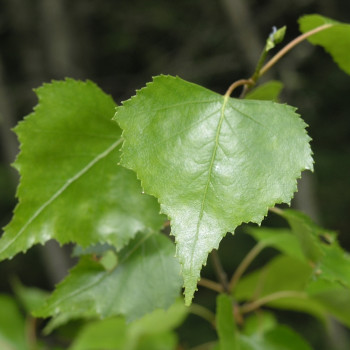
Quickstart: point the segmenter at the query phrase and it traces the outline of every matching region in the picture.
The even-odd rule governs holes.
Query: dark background
[[[233,81],[250,76],[272,27],[287,25],[286,43],[298,35],[297,19],[304,14],[318,13],[344,22],[350,22],[350,2],[341,0],[296,0],[292,1],[270,0],[179,0],[175,1],[149,0],[73,0],[2,0],[0,4],[0,133],[1,137],[0,168],[0,225],[4,226],[10,220],[15,202],[15,192],[18,176],[9,165],[14,159],[17,152],[16,138],[10,130],[24,115],[29,114],[37,101],[32,89],[46,82],[67,77],[93,80],[118,103],[128,98],[158,74],[172,74],[202,85],[222,94]],[[315,174],[305,173],[299,187],[299,192],[292,204],[310,215],[323,226],[337,231],[343,247],[350,251],[350,186],[350,120],[349,115],[350,77],[343,73],[322,49],[303,42],[278,64],[264,79],[279,79],[286,85],[280,100],[295,106],[309,126],[315,161]],[[26,284],[49,288],[61,278],[70,262],[52,245],[45,249],[36,246],[26,254],[0,264],[0,292],[11,292],[9,279],[14,273]],[[223,242],[222,258],[226,269],[231,270],[253,243],[238,232],[234,238],[226,237]],[[322,330],[319,325],[304,315],[281,313],[280,317],[298,328],[321,350],[324,338],[315,335]],[[196,318],[190,318],[180,331],[184,344],[196,344],[196,340],[190,340],[189,328],[193,334],[198,327],[202,337],[204,325]],[[212,306],[205,293],[198,293],[198,301]],[[48,260],[47,255],[56,257],[52,265]],[[277,224],[272,217],[266,223],[273,225]],[[204,273],[212,274],[210,264]],[[234,249],[238,240],[240,250]],[[212,330],[206,333],[210,339]]]

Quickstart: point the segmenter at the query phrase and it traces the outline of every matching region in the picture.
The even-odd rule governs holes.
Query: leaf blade
[[[217,298],[217,319],[216,323],[219,340],[219,346],[220,350],[234,350],[239,349],[238,342],[238,335],[235,322],[233,315],[233,309],[232,298],[225,294],[220,294]]]
[[[174,257],[174,247],[170,240],[161,234],[150,233],[148,234],[140,234],[126,247],[120,253],[118,265],[111,271],[104,268],[102,264],[87,257],[83,257],[76,267],[72,269],[70,274],[64,281],[60,283],[55,291],[47,300],[45,305],[33,313],[37,316],[42,317],[68,315],[63,321],[67,321],[69,318],[90,317],[98,316],[103,318],[120,315],[124,315],[129,322],[157,308],[166,308],[170,306],[179,294],[181,283],[178,263]]]
[[[123,130],[122,165],[135,171],[146,192],[158,198],[162,212],[170,216],[172,231],[176,238],[177,252],[183,271],[186,303],[190,304],[202,266],[206,261],[208,253],[219,245],[221,239],[228,232],[232,232],[242,222],[261,222],[269,207],[276,203],[289,202],[296,187],[296,180],[302,170],[313,168],[308,136],[304,129],[306,125],[298,118],[292,107],[265,101],[239,100],[222,96],[199,86],[170,76],[158,76],[134,97],[117,108],[116,119]],[[289,140],[293,140],[295,148],[291,150]]]
[[[6,228],[0,244],[0,258],[4,259],[12,256],[20,251],[25,251],[36,243],[43,243],[52,238],[57,239],[60,243],[77,242],[84,246],[99,242],[107,242],[120,249],[139,231],[147,229],[159,230],[164,219],[158,215],[159,207],[153,198],[141,195],[139,184],[133,173],[115,165],[119,162],[119,149],[121,142],[121,131],[111,120],[115,107],[113,100],[92,83],[69,80],[47,84],[36,90],[40,101],[33,113],[26,117],[15,129],[21,143],[21,151],[14,165],[21,174],[21,181],[17,193],[19,203],[15,210],[13,219]]]
[[[348,24],[342,23],[320,15],[315,14],[303,16],[299,20],[300,30],[304,33],[325,24],[329,24],[332,26],[308,38],[308,41],[315,45],[320,45],[329,53],[340,68],[348,74],[350,74],[350,57],[349,53],[350,47],[350,25]]]

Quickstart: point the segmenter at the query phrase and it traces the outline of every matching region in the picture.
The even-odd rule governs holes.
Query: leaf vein
[[[26,222],[13,238],[9,241],[1,248],[0,253],[2,253],[18,239],[28,227],[43,211],[46,208],[57,198],[73,183],[86,173],[89,170],[98,162],[112,152],[124,139],[120,138],[104,151],[98,155],[92,160],[83,168],[73,176],[66,181],[63,186],[60,187],[46,202],[42,204]]]
[[[224,115],[225,113],[225,108],[228,100],[228,96],[224,96],[224,100],[222,105],[220,117],[217,128],[215,136],[215,141],[210,162],[208,174],[208,177],[204,191],[198,218],[195,236],[195,240],[193,246],[195,247],[199,238],[199,232],[200,226],[204,211],[204,207],[206,199],[208,193],[208,189],[211,181],[213,167],[219,143],[219,140],[222,124],[225,117]],[[193,263],[194,249],[192,249],[191,256],[191,266]]]

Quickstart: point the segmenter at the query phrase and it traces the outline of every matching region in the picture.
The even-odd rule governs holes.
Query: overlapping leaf
[[[279,81],[272,80],[255,88],[246,95],[245,99],[266,100],[268,100],[277,101],[281,92],[283,88],[283,84]]]
[[[303,253],[298,240],[292,233],[290,229],[281,229],[261,227],[260,228],[252,227],[247,227],[246,232],[252,236],[264,247],[272,247],[282,252],[287,255],[302,261],[304,262],[306,259]]]
[[[259,334],[259,333],[248,337],[246,336],[240,336],[240,349],[243,350],[282,350],[280,349],[289,350],[312,350],[309,344],[297,333],[290,328],[283,325],[279,325],[274,328],[266,332]]]
[[[221,294],[217,298],[217,314],[216,323],[219,340],[219,350],[235,350],[240,348],[238,344],[239,340],[238,333],[233,315],[233,308],[232,299],[229,295]]]
[[[284,325],[280,325],[270,316],[260,312],[258,319],[252,320],[254,315],[245,320],[245,326],[241,332],[237,331],[233,315],[232,302],[229,296],[225,295],[220,295],[217,300],[217,329],[219,340],[218,345],[213,349],[218,350],[278,350],[282,349],[289,350],[312,350],[303,338],[290,328]]]
[[[167,308],[173,303],[179,294],[182,281],[180,277],[180,267],[174,256],[175,251],[173,243],[166,237],[160,234],[140,234],[118,254],[118,265],[112,270],[106,270],[101,263],[86,256],[82,257],[77,266],[73,268],[70,274],[57,288],[43,307],[35,312],[35,316],[42,317],[54,316],[59,318],[50,325],[48,330],[72,318],[99,316],[103,318],[119,315],[125,315],[126,319],[130,321],[152,311],[157,308]]]
[[[44,85],[36,91],[39,98],[39,104],[33,113],[27,117],[15,129],[21,144],[21,151],[15,164],[21,175],[21,181],[17,194],[19,201],[12,221],[5,229],[5,233],[0,241],[0,258],[4,259],[26,250],[36,243],[43,243],[52,238],[62,243],[73,241],[84,246],[99,242],[108,242],[118,248],[123,247],[137,232],[149,228],[158,230],[164,219],[158,214],[159,207],[154,198],[141,194],[141,188],[134,174],[130,171],[118,166],[121,131],[111,119],[115,108],[113,100],[92,83],[69,80]]]
[[[314,271],[317,277],[331,281],[337,281],[350,289],[350,254],[342,249],[337,240],[334,232],[322,228],[317,225],[307,216],[301,212],[295,210],[289,209],[281,211],[281,214],[288,222],[291,227],[291,231],[298,240],[304,255],[314,266]]]
[[[167,310],[157,310],[132,323],[127,324],[123,318],[114,318],[90,323],[81,330],[69,350],[94,350],[107,349],[130,350],[152,349],[153,350],[171,350],[175,349],[177,341],[173,329],[181,324],[186,316],[188,309],[184,306],[183,301],[179,300]]]
[[[182,265],[187,305],[191,302],[202,265],[206,262],[207,255],[213,248],[217,248],[222,237],[243,222],[261,222],[269,207],[276,203],[289,202],[296,188],[296,181],[303,169],[312,169],[312,160],[308,137],[305,131],[305,125],[292,107],[268,101],[242,100],[225,97],[201,87],[170,76],[160,76],[117,110],[116,119],[123,129],[124,142],[122,160],[123,165],[136,171],[146,192],[158,198],[162,209],[171,219],[172,233],[176,236],[177,255]]]
[[[319,15],[313,14],[315,15],[310,15],[304,16],[299,19],[300,29],[303,33],[326,24],[330,24],[330,27],[308,38],[309,41],[313,44],[322,46],[333,58],[340,68],[348,74],[350,74],[350,24],[347,24],[335,21],[329,18]]]

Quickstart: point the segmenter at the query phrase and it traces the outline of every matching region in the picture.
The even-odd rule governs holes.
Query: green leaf
[[[264,267],[249,274],[241,279],[236,288],[234,297],[239,301],[248,300],[258,300],[270,295],[275,295],[276,297],[270,300],[266,305],[272,307],[289,310],[294,310],[309,313],[323,320],[325,319],[325,313],[324,309],[319,303],[308,296],[306,289],[311,280],[313,270],[311,266],[305,262],[299,260],[289,256],[279,255],[272,260]]]
[[[177,340],[175,334],[171,331],[182,323],[187,314],[188,310],[184,305],[182,301],[179,300],[167,310],[156,310],[140,319],[126,325],[124,318],[116,318],[93,322],[84,327],[78,335],[69,350],[94,350],[107,349],[130,350],[140,350],[144,349],[161,350],[175,349]]]
[[[1,294],[0,297],[0,348],[3,350],[26,350],[30,347],[26,345],[25,332],[25,323],[24,318],[21,314],[16,303],[15,303],[14,299],[9,296]]]
[[[16,279],[12,283],[14,291],[16,295],[27,312],[30,313],[34,310],[42,306],[45,302],[49,294],[48,292],[38,288],[24,286],[20,281]]]
[[[280,93],[283,88],[283,84],[281,82],[272,80],[257,87],[251,91],[246,95],[245,99],[266,100],[277,101],[279,98]]]
[[[300,30],[304,33],[326,24],[331,24],[330,28],[323,30],[320,32],[309,37],[308,39],[312,44],[321,46],[329,53],[340,68],[348,74],[350,74],[350,25],[335,21],[329,18],[316,14],[301,17],[299,20]]]
[[[174,246],[168,238],[160,234],[140,234],[126,247],[118,255],[118,265],[111,271],[107,271],[100,262],[88,257],[83,256],[77,266],[72,269],[69,276],[61,283],[47,301],[46,305],[34,313],[38,317],[54,316],[53,324],[49,324],[48,331],[71,318],[98,316],[104,318],[123,314],[129,322],[157,308],[168,308],[179,294],[181,284],[179,264],[174,257]]]
[[[76,242],[83,246],[99,242],[107,242],[120,249],[139,231],[147,229],[159,229],[164,219],[158,214],[159,207],[154,198],[141,194],[140,185],[133,173],[117,165],[119,158],[119,147],[121,143],[121,131],[111,119],[115,109],[115,104],[112,99],[91,82],[68,80],[44,85],[35,91],[39,98],[39,103],[34,112],[25,118],[15,129],[21,144],[21,151],[15,164],[21,175],[21,181],[17,194],[19,201],[12,222],[5,228],[5,232],[0,242],[0,259],[8,258],[21,251],[25,251],[36,243],[43,243],[53,237],[61,243]]]
[[[302,261],[306,260],[297,237],[293,235],[291,230],[287,229],[269,228],[262,227],[258,228],[252,227],[248,227],[245,231],[253,237],[265,247],[272,247],[278,250],[287,255]]]
[[[122,164],[136,172],[146,192],[158,198],[162,211],[170,217],[172,232],[176,237],[178,259],[181,263],[184,279],[186,304],[190,304],[199,278],[202,265],[206,263],[208,254],[213,248],[217,248],[223,236],[228,232],[232,232],[243,222],[261,222],[270,207],[276,203],[289,202],[296,188],[296,181],[303,169],[312,169],[313,165],[308,137],[305,130],[305,124],[297,115],[294,108],[269,101],[241,100],[222,96],[204,88],[170,76],[159,76],[117,110],[115,118],[123,129],[124,138]]]
[[[107,350],[112,349],[125,349],[127,342],[127,326],[125,320],[122,318],[111,318],[113,319],[108,319],[94,322],[90,323],[81,330],[74,341],[69,350],[97,350],[102,349]]]
[[[182,298],[178,298],[174,304],[170,306],[170,308],[166,310],[160,309],[156,310],[151,313],[144,316],[140,319],[136,320],[131,323],[132,327],[130,331],[133,337],[138,337],[145,333],[150,334],[154,334],[171,330],[176,328],[181,325],[187,315],[190,309],[185,306]]]
[[[242,331],[244,335],[250,336],[255,334],[264,333],[276,327],[278,323],[276,319],[275,315],[270,312],[262,311],[258,311],[260,312],[250,314],[244,321],[244,327]]]
[[[350,288],[350,255],[341,248],[338,243],[334,232],[324,229],[315,224],[309,217],[302,213],[294,210],[288,209],[290,210],[282,210],[281,215],[288,220],[293,232],[299,240],[301,247],[306,258],[312,262],[315,267],[314,272],[316,277],[333,281],[337,281]]]
[[[219,350],[234,350],[239,349],[238,344],[237,332],[235,323],[233,315],[233,307],[232,298],[225,294],[220,294],[217,298],[217,316],[216,323],[219,340]]]
[[[326,279],[330,281],[339,282],[350,290],[350,254],[342,249],[336,241],[329,245],[323,244],[322,249],[324,255],[318,267],[318,278]]]
[[[298,334],[290,328],[286,326],[280,325],[273,329],[266,332],[265,333],[247,337],[242,335],[240,339],[240,350],[312,350],[309,344]]]
[[[276,27],[273,27],[273,31],[272,32],[269,36],[266,42],[265,51],[267,52],[274,48],[276,45],[283,41],[286,31],[286,26],[283,27],[278,29],[278,31]]]
[[[318,279],[310,283],[307,288],[307,292],[312,299],[317,301],[325,310],[328,313],[347,326],[350,327],[350,290],[347,288],[335,282],[327,280]]]
[[[331,232],[320,227],[313,222],[308,216],[301,212],[292,209],[283,210],[281,214],[288,222],[293,232],[299,240],[302,250],[306,258],[310,260],[311,262],[316,263],[321,259],[322,253],[320,237],[322,235],[330,235]]]

